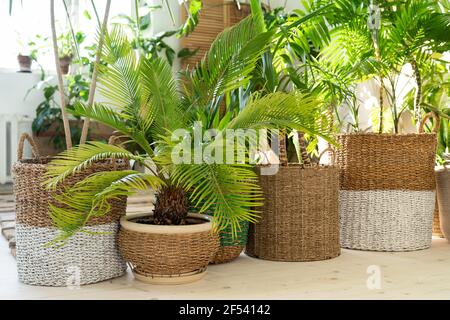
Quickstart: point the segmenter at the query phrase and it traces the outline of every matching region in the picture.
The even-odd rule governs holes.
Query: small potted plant
[[[17,57],[19,65],[19,72],[24,72],[28,73],[31,72],[31,68],[33,61],[37,63],[40,68],[43,74],[43,68],[38,62],[38,53],[42,54],[45,53],[48,48],[48,38],[41,35],[37,34],[34,38],[25,45],[24,45],[20,39],[19,42],[21,48],[20,52]]]
[[[79,46],[84,40],[86,36],[83,32],[78,32],[73,35],[70,32],[68,33],[61,34],[58,40],[61,45],[59,49],[59,61],[62,74],[66,75],[69,73],[70,67],[74,57],[74,48],[76,53],[76,51]]]

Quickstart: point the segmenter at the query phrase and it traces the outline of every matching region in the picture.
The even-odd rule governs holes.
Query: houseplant
[[[92,175],[56,199],[69,208],[84,208],[80,211],[52,207],[52,218],[63,232],[58,240],[63,241],[81,229],[92,216],[107,214],[109,208],[105,201],[112,198],[129,195],[136,189],[154,188],[158,191],[154,211],[144,216],[123,218],[120,237],[121,249],[139,279],[152,282],[183,282],[196,279],[204,274],[206,266],[217,251],[217,237],[210,234],[210,229],[219,230],[230,225],[234,235],[241,220],[254,221],[257,215],[256,207],[260,205],[260,190],[256,183],[256,175],[246,160],[243,164],[215,162],[210,150],[219,150],[234,140],[226,130],[286,127],[316,132],[316,126],[308,115],[316,107],[310,103],[303,103],[303,96],[298,94],[274,93],[261,98],[253,97],[239,114],[230,113],[218,121],[216,114],[211,112],[224,94],[246,82],[255,66],[255,62],[272,36],[271,32],[261,32],[259,17],[251,16],[219,35],[205,59],[180,82],[174,81],[169,63],[159,59],[148,60],[144,56],[137,61],[131,45],[121,30],[116,28],[105,38],[107,67],[100,69],[99,80],[102,85],[102,94],[107,97],[118,107],[117,111],[101,104],[94,104],[92,108],[77,103],[74,113],[109,125],[142,149],[142,154],[135,154],[123,148],[96,142],[78,146],[59,155],[49,166],[47,185],[54,188],[67,177],[99,160],[107,158],[133,159],[147,167],[150,173],[141,173],[133,171],[111,171]],[[188,212],[186,192],[201,214],[212,208],[215,216],[210,226],[208,217],[195,215]],[[239,150],[248,155],[249,151],[246,143],[233,146],[232,158]],[[192,135],[202,137],[208,132],[206,141],[189,141]],[[187,152],[182,151],[183,161],[178,162],[181,142]],[[202,242],[195,241],[191,230],[203,238]],[[208,157],[197,159],[199,150]],[[171,135],[176,132],[178,139],[173,142]],[[209,129],[215,129],[217,134],[210,135]]]
[[[71,239],[65,247],[49,248],[48,244],[58,233],[49,216],[49,206],[56,205],[55,199],[57,195],[84,178],[97,171],[119,170],[128,168],[128,163],[123,161],[109,160],[97,162],[90,167],[77,173],[53,190],[45,190],[42,185],[50,157],[40,157],[32,138],[26,134],[22,134],[18,151],[18,161],[13,165],[17,229],[16,239],[17,251],[17,268],[19,276],[19,280],[27,284],[51,286],[81,285],[105,280],[122,275],[126,269],[126,264],[118,252],[117,243],[117,235],[120,215],[125,214],[126,204],[126,198],[113,199],[110,203],[114,205],[113,214],[106,218],[94,218],[87,227],[88,234],[80,234]],[[71,148],[71,139],[69,122],[67,117],[63,82],[59,66],[54,14],[54,1],[51,1],[51,19],[54,55],[58,77],[58,89],[61,100],[60,106],[66,140],[66,147]],[[33,159],[22,159],[23,144],[27,139],[33,147]],[[91,241],[92,233],[107,233],[95,243]],[[98,46],[98,55],[101,50],[101,45]],[[106,12],[108,11],[110,1],[108,1]]]
[[[449,26],[446,16],[434,1],[410,1],[401,3],[380,2],[375,14],[370,10],[352,10],[351,5],[348,10],[349,24],[339,30],[331,41],[335,56],[340,56],[342,60],[355,64],[361,61],[361,57],[370,57],[372,62],[362,70],[366,77],[374,77],[380,84],[380,107],[377,126],[372,128],[376,133],[339,135],[338,141],[343,147],[337,150],[337,160],[341,167],[341,245],[348,248],[387,251],[404,251],[428,248],[431,244],[432,219],[434,210],[435,184],[433,169],[436,149],[436,131],[431,134],[423,133],[424,121],[419,120],[423,113],[421,94],[422,86],[420,72],[423,62],[434,58],[433,53],[444,51],[448,41],[443,40],[448,36]],[[412,66],[416,83],[416,92],[413,109],[414,118],[419,129],[420,134],[399,134],[401,116],[408,111],[408,107],[399,104],[398,80],[403,67],[409,62]],[[345,45],[351,39],[359,39],[357,54],[353,56],[347,54],[345,50],[337,51],[342,43],[342,49],[346,49]],[[386,122],[384,106],[386,96],[390,106],[392,126],[390,131]],[[436,117],[433,125],[440,125]],[[418,163],[414,161],[419,157],[423,160]],[[435,117],[434,112],[425,118]]]

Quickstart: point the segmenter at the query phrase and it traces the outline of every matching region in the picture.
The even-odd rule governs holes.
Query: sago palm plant
[[[214,226],[221,229],[229,225],[235,234],[241,220],[255,221],[258,207],[262,204],[262,197],[253,168],[249,162],[251,141],[242,141],[233,138],[232,130],[289,128],[313,134],[321,134],[321,124],[316,122],[317,102],[314,97],[300,94],[274,93],[262,97],[252,96],[241,112],[229,112],[220,119],[215,111],[226,93],[239,87],[248,80],[257,60],[271,40],[272,32],[264,32],[260,15],[248,17],[235,26],[220,34],[205,57],[192,72],[179,79],[175,78],[168,63],[161,59],[138,58],[121,30],[117,28],[105,36],[105,50],[103,58],[108,64],[99,70],[100,93],[109,100],[111,105],[97,103],[90,107],[81,103],[76,105],[73,112],[112,127],[125,139],[125,145],[132,143],[138,145],[141,152],[131,152],[124,147],[95,142],[80,145],[58,155],[49,166],[46,183],[49,188],[54,188],[69,176],[90,166],[95,162],[110,159],[134,160],[148,168],[148,174],[133,170],[98,172],[69,188],[55,198],[58,203],[51,206],[51,216],[56,226],[63,231],[57,240],[62,241],[81,230],[92,217],[107,214],[110,210],[109,200],[130,195],[137,190],[152,188],[157,192],[153,224],[186,224],[187,207],[187,193],[190,202],[197,206],[199,212],[214,211]],[[231,142],[231,162],[217,160],[222,152],[227,153]],[[238,154],[244,154],[244,161],[236,162]],[[195,136],[206,137],[200,141],[195,140]]]

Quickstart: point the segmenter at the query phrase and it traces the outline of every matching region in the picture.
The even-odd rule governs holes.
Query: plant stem
[[[422,92],[421,87],[422,89],[422,83],[420,71],[417,65],[417,61],[413,58],[411,61],[411,65],[414,73],[414,77],[416,82],[416,88],[414,100],[414,111],[416,123],[417,126],[419,126],[421,121],[421,110],[420,105]]]
[[[298,132],[298,140],[301,157],[302,164],[307,165],[311,164],[311,162],[307,152],[305,137],[303,132]]]
[[[101,25],[101,24],[99,16],[95,5],[93,0],[90,1],[92,6],[97,20],[98,26],[99,28]]]
[[[66,144],[66,148],[68,149],[72,148],[71,134],[70,125],[67,114],[66,107],[65,99],[64,86],[62,74],[60,67],[60,63],[58,53],[58,46],[56,32],[55,21],[54,4],[54,0],[51,0],[50,5],[50,11],[52,35],[54,54],[56,69],[57,76],[58,80],[58,86],[60,94],[61,105],[60,105],[63,123],[65,135]]]
[[[65,10],[67,17],[72,38],[73,38],[73,45],[75,49],[77,56],[78,60],[80,59],[80,55],[79,48],[73,26],[71,21],[70,16],[67,5],[65,0],[63,0],[63,5],[64,3]]]
[[[98,44],[92,77],[91,82],[89,93],[88,102],[88,107],[92,107],[94,100],[95,93],[97,80],[98,69],[98,65],[100,64],[102,49],[104,41],[104,36],[106,32],[111,0],[107,0],[103,22],[100,32],[99,42]],[[84,144],[86,142],[90,123],[90,119],[85,116],[84,121],[80,140],[80,144]]]
[[[280,129],[278,140],[279,138],[279,156],[280,164],[283,166],[287,166],[288,164],[287,152],[286,147],[286,132],[283,128],[281,131]]]

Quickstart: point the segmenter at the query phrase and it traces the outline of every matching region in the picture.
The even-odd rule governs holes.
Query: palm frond
[[[180,99],[176,82],[173,76],[171,67],[167,61],[160,58],[156,58],[151,61],[146,59],[142,60],[140,69],[141,77],[142,91],[146,98],[146,102],[147,108],[141,109],[143,119],[149,119],[148,113],[152,114],[151,121],[145,121],[145,130],[148,131],[153,124],[151,130],[155,138],[159,134],[163,134],[165,130],[172,130],[180,128],[184,125],[182,119],[184,115],[180,107]]]
[[[66,178],[91,166],[96,162],[111,159],[123,159],[134,160],[142,163],[146,160],[144,157],[134,154],[121,147],[100,142],[89,142],[65,151],[59,154],[49,163],[47,171],[45,175],[46,180],[44,183],[49,189],[55,189],[59,183],[63,182]]]
[[[191,84],[189,88],[193,92],[188,92],[184,95],[192,100],[191,102],[203,107],[216,103],[219,96],[226,92],[239,87],[248,80],[257,60],[272,36],[272,32],[265,32],[261,29],[261,25],[258,18],[250,16],[246,18],[231,28],[224,30],[213,42],[209,51],[198,65],[188,76],[188,80]]]
[[[175,166],[172,175],[173,180],[184,188],[190,195],[190,201],[197,206],[200,212],[206,212],[213,209],[215,227],[219,229],[231,226],[232,231],[235,235],[239,229],[239,221],[256,221],[258,214],[256,207],[261,206],[263,202],[262,192],[257,183],[257,177],[251,166],[247,165],[205,164],[184,164]]]
[[[62,243],[76,232],[83,231],[83,228],[91,218],[106,215],[110,213],[112,208],[110,201],[115,200],[120,200],[133,194],[139,190],[145,190],[149,188],[157,189],[164,185],[164,181],[153,175],[142,173],[132,170],[125,170],[121,171],[114,171],[98,172],[77,183],[72,188],[67,188],[62,194],[55,196],[55,204],[50,204],[50,216],[55,226],[63,232],[53,241],[53,245]]]
[[[267,95],[261,98],[252,97],[244,109],[227,125],[226,129],[235,129],[286,128],[295,129],[299,131],[321,136],[330,141],[332,140],[325,134],[328,129],[327,118],[320,116],[323,111],[321,107],[321,103],[315,96],[298,93],[289,93],[275,92]]]

